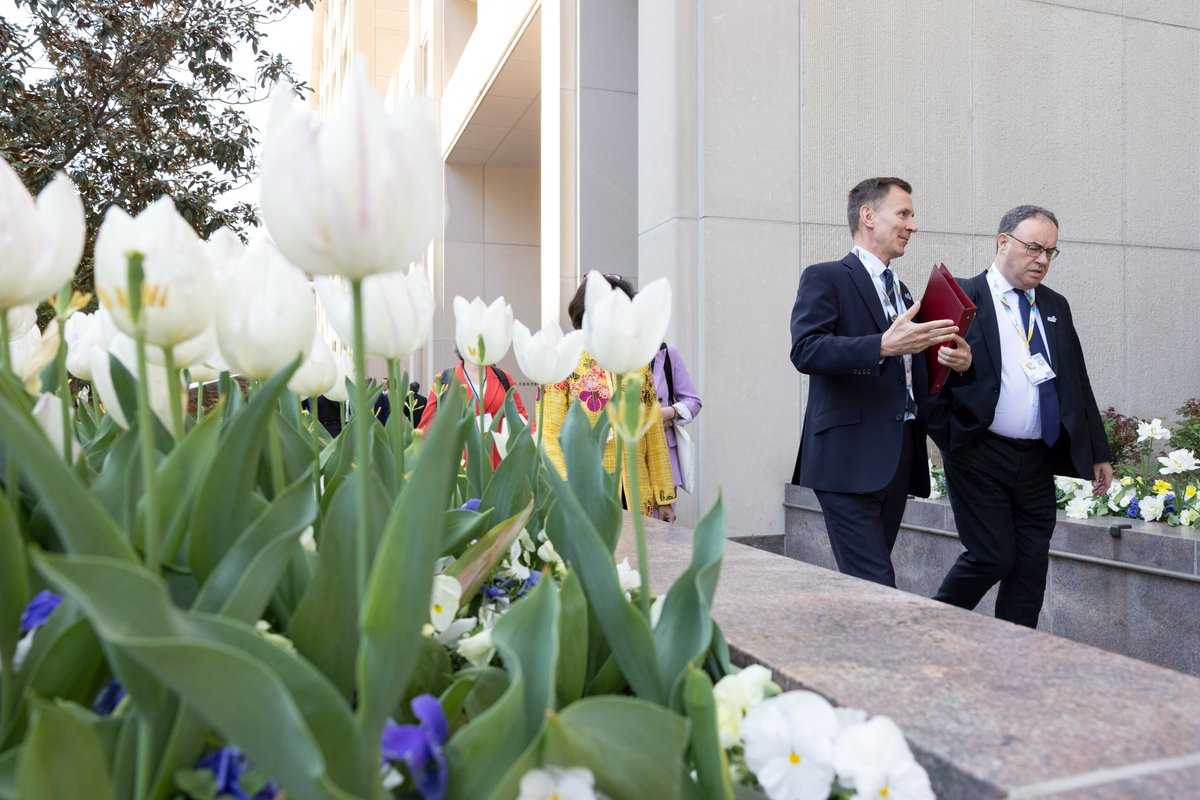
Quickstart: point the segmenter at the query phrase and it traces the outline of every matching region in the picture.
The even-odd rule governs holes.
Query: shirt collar
[[[880,277],[888,267],[874,254],[862,246],[855,245],[853,251],[873,277]]]
[[[1002,295],[1012,291],[1020,291],[1011,284],[994,263],[989,268],[988,272],[990,281],[994,291]],[[1035,290],[1030,290],[1026,292],[1027,297],[1032,301]]]

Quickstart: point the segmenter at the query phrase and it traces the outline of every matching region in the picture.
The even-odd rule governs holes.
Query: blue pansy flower
[[[240,784],[242,774],[248,770],[247,762],[242,751],[235,747],[226,747],[203,756],[196,764],[196,768],[211,770],[216,778],[216,797],[232,797],[238,800],[273,800],[279,792],[278,788],[273,781],[268,781],[266,785],[253,796],[247,794]]]
[[[1131,499],[1131,500],[1126,513],[1129,518],[1135,519],[1139,517],[1139,500],[1135,497]]]
[[[518,597],[522,597],[532,589],[537,586],[543,575],[537,570],[531,570],[529,575],[523,583],[518,591]]]
[[[470,498],[463,505],[458,508],[458,510],[465,510],[477,512],[480,505],[480,498]]]
[[[25,633],[43,625],[62,601],[62,596],[48,590],[43,590],[36,595],[22,613],[20,619],[20,633]]]
[[[380,745],[383,758],[388,761],[404,761],[419,793],[424,800],[441,800],[445,796],[448,779],[448,769],[442,748],[448,737],[448,722],[437,698],[429,694],[422,694],[412,700],[411,709],[420,724],[414,725],[398,725],[389,719],[382,733]]]
[[[105,716],[111,715],[125,696],[123,688],[118,680],[113,679],[98,693],[92,704],[92,710],[96,713]]]

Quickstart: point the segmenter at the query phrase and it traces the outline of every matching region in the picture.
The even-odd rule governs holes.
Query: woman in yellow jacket
[[[593,426],[604,410],[610,397],[616,393],[616,377],[602,368],[591,354],[585,350],[574,372],[563,382],[541,388],[545,393],[544,416],[539,422],[546,453],[561,475],[566,476],[565,462],[558,438],[571,404],[581,404]],[[639,499],[643,515],[657,517],[667,522],[674,522],[675,485],[653,377],[648,365],[642,369],[642,400],[651,421],[648,431],[637,444],[636,462]],[[568,307],[568,313],[575,329],[581,329],[584,313],[585,284],[581,284]],[[616,462],[616,438],[611,432],[604,453],[604,466],[610,472],[614,471]],[[605,275],[611,286],[623,291],[632,298],[633,290],[629,283],[619,276]],[[624,501],[627,507],[632,493],[626,468],[622,463],[620,479]]]

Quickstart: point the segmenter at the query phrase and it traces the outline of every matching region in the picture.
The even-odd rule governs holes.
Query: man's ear
[[[868,204],[864,203],[859,207],[859,227],[871,229],[874,227],[875,213],[874,209]]]

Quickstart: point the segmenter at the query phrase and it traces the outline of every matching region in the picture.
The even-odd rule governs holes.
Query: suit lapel
[[[854,254],[850,253],[841,262],[848,269],[852,283],[862,298],[869,312],[871,318],[880,332],[885,331],[885,323],[883,309],[874,283],[866,268]]]
[[[999,380],[1002,366],[998,324],[991,288],[987,280],[987,271],[971,281],[977,312],[974,324],[979,325],[997,380]]]

